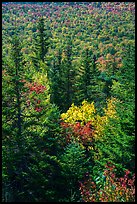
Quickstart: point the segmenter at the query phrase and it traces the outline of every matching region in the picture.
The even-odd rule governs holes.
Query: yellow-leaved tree
[[[93,140],[95,141],[100,140],[103,136],[103,131],[106,125],[108,125],[110,117],[111,118],[117,118],[115,107],[115,102],[118,101],[114,98],[112,98],[107,100],[107,106],[108,107],[104,108],[104,114],[105,115],[101,116],[96,113],[95,105],[94,107],[94,102],[90,103],[85,100],[83,101],[81,106],[75,106],[73,103],[66,113],[62,113],[61,116],[62,121],[63,119],[62,125],[64,129],[65,127],[68,131],[68,126],[69,128],[69,133],[68,132],[67,136],[69,135],[69,140],[67,141],[70,141],[72,137],[79,141],[83,145],[85,144],[89,146],[88,148],[90,149],[93,148]],[[72,130],[71,132],[70,130],[71,128]]]

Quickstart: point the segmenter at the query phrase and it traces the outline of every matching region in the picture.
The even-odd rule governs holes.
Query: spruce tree
[[[51,100],[59,107],[61,111],[65,111],[69,108],[71,104],[74,99],[73,98],[75,78],[75,73],[74,68],[72,64],[72,41],[69,36],[63,50],[60,50],[59,48],[57,56],[54,58],[50,73],[51,89]]]
[[[2,146],[3,160],[3,167],[2,171],[3,181],[3,201],[14,202],[31,201],[29,202],[38,201],[45,201],[45,196],[47,201],[52,201],[56,199],[57,185],[54,189],[51,185],[52,181],[56,181],[55,175],[58,173],[59,165],[57,159],[57,153],[60,148],[59,141],[58,142],[60,128],[59,127],[59,111],[55,105],[50,104],[48,93],[48,85],[46,76],[39,72],[35,72],[29,82],[26,76],[27,72],[25,68],[22,64],[21,44],[16,32],[14,36],[12,36],[11,43],[10,56],[3,58],[3,94],[3,122],[2,128],[3,134],[3,142]],[[43,190],[43,185],[45,186]]]
[[[65,64],[66,68],[66,108],[69,108],[72,102],[73,88],[74,73],[72,65],[72,43],[71,39],[69,39],[67,44],[66,51],[66,66]],[[65,72],[65,69],[64,70]]]
[[[23,189],[22,185],[19,181],[21,178],[21,173],[24,170],[25,166],[23,155],[25,143],[25,140],[23,136],[23,125],[22,108],[23,98],[22,98],[24,90],[24,83],[22,82],[25,76],[22,64],[22,55],[21,50],[22,48],[21,43],[16,31],[16,25],[15,23],[14,35],[12,36],[11,43],[10,57],[8,59],[4,58],[4,62],[3,66],[4,70],[3,79],[3,99],[2,103],[3,109],[3,123],[2,127],[3,135],[3,163],[4,167],[7,166],[7,168],[3,169],[3,173],[7,178],[7,183],[6,181],[3,188],[7,188],[8,194],[10,195],[8,199],[12,200],[16,199],[17,194]],[[17,177],[18,174],[20,177],[18,180]],[[6,151],[7,153],[7,157],[5,157]],[[8,184],[8,188],[6,187]]]
[[[92,51],[87,48],[86,48],[83,54],[82,59],[81,66],[78,70],[78,75],[77,88],[76,99],[77,97],[77,103],[81,103],[84,99],[91,102],[92,101],[97,102],[100,96],[99,82],[98,78],[99,74],[99,70],[97,70],[96,65],[96,57],[97,56],[93,55]]]
[[[48,32],[50,31],[47,31],[44,24],[44,20],[43,17],[40,17],[39,22],[38,20],[37,30],[34,36],[35,37],[35,41],[34,54],[32,54],[32,57],[33,63],[37,71],[41,70],[40,69],[40,61],[44,62],[42,63],[46,63],[45,60],[46,54],[48,53],[48,49],[50,44],[50,39],[51,33]]]
[[[50,86],[51,98],[50,96],[51,103],[55,103],[61,110],[62,104],[61,106],[62,102],[61,100],[62,96],[61,90],[62,82],[62,61],[61,63],[62,59],[62,51],[60,48],[57,52],[57,54],[55,55],[51,65],[50,66],[49,75],[48,73],[50,80],[51,84]]]

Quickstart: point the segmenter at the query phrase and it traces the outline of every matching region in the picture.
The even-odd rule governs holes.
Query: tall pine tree
[[[35,67],[36,71],[39,71],[40,69],[40,61],[42,61],[43,63],[47,63],[46,62],[45,58],[47,53],[48,53],[48,49],[50,44],[50,39],[51,35],[50,31],[47,31],[47,29],[45,27],[43,16],[42,18],[41,16],[38,22],[37,29],[34,36],[35,38],[35,42],[34,53],[32,53],[32,60]]]
[[[99,72],[97,68],[96,67],[96,56],[94,55],[93,54],[91,50],[90,51],[87,47],[83,53],[82,59],[81,61],[81,65],[78,70],[77,74],[78,74],[77,88],[76,97],[77,103],[81,103],[84,99],[91,102],[92,101],[93,101],[97,102],[100,94],[99,79],[98,81]]]
[[[22,62],[22,55],[21,50],[22,48],[20,40],[17,34],[16,25],[16,20],[15,25],[14,34],[12,37],[10,47],[11,45],[10,54],[7,61],[4,57],[3,72],[3,91],[2,89],[3,99],[2,103],[3,109],[3,113],[2,111],[3,119],[2,131],[3,133],[3,167],[4,165],[3,173],[3,177],[7,179],[4,185],[4,189],[8,189],[4,192],[9,195],[6,198],[7,201],[16,199],[16,195],[23,189],[22,184],[19,182],[21,174],[25,167],[25,164],[23,156],[24,149],[25,143],[25,139],[23,136],[23,128],[22,105],[23,101],[24,85],[23,81],[25,77]],[[7,155],[5,158],[5,153]],[[18,177],[19,179],[17,179],[17,175]],[[5,194],[3,196],[5,197]]]

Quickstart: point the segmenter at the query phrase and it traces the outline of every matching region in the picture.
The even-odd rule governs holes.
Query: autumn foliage
[[[2,2],[2,202],[109,202],[135,202],[135,176],[134,172],[135,146],[135,74],[135,2]]]
[[[61,123],[62,128],[65,130],[66,130],[66,134],[67,142],[69,142],[70,141],[72,136],[77,140],[83,144],[87,144],[88,146],[92,146],[93,144],[93,140],[96,140],[103,136],[103,131],[105,127],[108,123],[110,118],[117,118],[116,115],[115,107],[114,102],[115,104],[116,100],[117,99],[113,98],[109,100],[108,101],[107,107],[108,108],[104,109],[104,115],[102,116],[96,114],[96,109],[95,111],[94,103],[88,103],[88,102],[84,100],[82,103],[82,105],[78,107],[73,104],[72,105],[66,113],[62,113],[61,115],[61,119],[63,120]]]
[[[81,125],[81,123],[79,122],[75,123],[77,124],[72,124],[61,122],[61,126],[65,131],[66,129],[65,135],[66,133],[66,139],[67,143],[71,142],[71,141],[74,136],[76,140],[84,145],[90,145],[88,144],[92,145],[93,136],[94,134],[94,130],[92,128],[91,122],[87,122],[85,125]]]
[[[30,94],[33,90],[36,94],[43,93],[46,88],[46,87],[40,84],[38,84],[34,82],[34,83],[29,86],[30,92]]]
[[[80,182],[80,191],[84,202],[135,202],[135,175],[134,173],[131,177],[129,170],[125,170],[125,173],[124,177],[117,178],[115,171],[116,169],[114,165],[107,164],[103,174],[104,180],[101,185],[98,185],[91,177],[87,180],[83,182]]]

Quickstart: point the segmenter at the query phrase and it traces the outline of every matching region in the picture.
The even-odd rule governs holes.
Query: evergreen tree
[[[66,194],[66,198],[62,201],[67,202],[67,201],[71,202],[78,201],[80,197],[78,187],[78,182],[84,178],[84,176],[89,169],[88,163],[88,159],[86,157],[85,149],[84,151],[79,144],[78,142],[72,141],[65,149],[65,150],[60,159],[61,164],[62,168],[62,172],[61,172],[64,179],[67,183],[67,189],[65,185],[64,188],[64,193]]]
[[[51,94],[51,98],[50,96],[51,103],[55,103],[61,110],[62,106],[62,90],[61,92],[62,86],[62,61],[61,63],[62,59],[62,52],[60,48],[57,52],[57,53],[54,57],[53,62],[50,66],[51,68],[48,75],[49,75],[50,81],[51,83],[50,88]]]
[[[25,91],[24,87],[24,83],[21,81],[25,78],[24,69],[23,71],[22,61],[21,44],[19,38],[16,33],[16,24],[15,26],[14,35],[12,36],[11,45],[11,50],[10,54],[11,58],[8,58],[10,59],[6,61],[6,57],[4,60],[4,64],[3,66],[5,74],[3,74],[3,104],[2,102],[3,110],[3,124],[2,128],[3,134],[3,154],[7,152],[7,157],[3,156],[3,163],[4,167],[7,166],[7,168],[3,170],[3,176],[7,177],[7,183],[3,184],[7,186],[9,190],[10,188],[10,192],[6,192],[11,195],[10,200],[15,199],[18,191],[19,193],[22,189],[22,183],[18,184],[18,179],[16,179],[16,176],[19,175],[24,170],[25,166],[24,158],[23,153],[24,151],[25,139],[23,135],[23,119],[22,114],[23,92]],[[8,83],[8,87],[6,84],[4,83]]]
[[[85,99],[90,102],[92,101],[96,102],[99,100],[100,94],[99,79],[98,81],[99,72],[96,67],[96,56],[92,54],[92,52],[87,48],[86,47],[82,61],[82,63],[80,68],[78,71],[78,76],[79,74],[77,85],[77,92],[76,96],[78,103],[82,102]]]
[[[91,64],[91,60],[89,56],[89,52],[88,48],[87,48],[84,53],[84,57],[83,57],[80,69],[79,70],[79,67],[77,72],[78,78],[76,88],[77,89],[76,94],[76,96],[75,96],[78,103],[81,103],[85,98],[87,101],[89,96],[88,89],[89,84],[90,86],[91,72],[90,68]]]
[[[37,71],[40,69],[40,64],[39,64],[41,60],[44,64],[45,60],[45,57],[48,52],[49,44],[50,46],[50,41],[51,33],[45,29],[44,20],[42,16],[39,20],[37,28],[37,30],[34,36],[35,38],[35,43],[34,54],[32,55],[32,59],[35,67]]]
[[[85,88],[84,92],[85,94],[84,98],[87,99],[89,98],[88,87],[90,84],[90,80],[91,78],[90,73],[91,75],[90,70],[90,64],[89,51],[90,50],[86,49],[84,64],[85,70],[85,75],[83,79],[83,84]]]
[[[48,85],[46,75],[37,71],[32,77],[31,82],[28,82],[25,76],[27,73],[25,69],[23,69],[22,61],[21,46],[19,38],[16,34],[12,37],[10,53],[11,58],[4,58],[3,63],[3,105],[3,123],[2,127],[3,135],[3,142],[2,146],[3,154],[3,167],[2,171],[3,181],[3,201],[10,202],[31,201],[46,201],[52,201],[56,200],[58,191],[57,188],[57,182],[54,188],[51,184],[55,178],[60,167],[57,160],[57,153],[60,148],[59,135],[60,135],[59,120],[59,112],[56,106],[50,104],[48,93]],[[43,184],[45,187],[43,190]]]
[[[70,38],[68,38],[67,42],[63,51],[59,50],[57,56],[54,58],[51,70],[49,76],[50,74],[51,88],[51,100],[59,107],[61,111],[65,111],[68,109],[72,102],[73,101],[75,77],[75,73],[74,68],[72,64],[72,42]]]
[[[73,91],[74,75],[75,75],[72,65],[72,43],[71,39],[68,39],[68,41],[65,53],[66,53],[66,63],[62,66],[64,66],[64,71],[66,75],[65,79],[66,83],[66,94],[65,99],[66,97],[65,101],[66,105],[64,104],[68,110],[68,108],[69,108],[72,102],[73,95]]]

